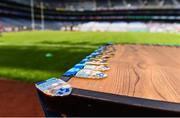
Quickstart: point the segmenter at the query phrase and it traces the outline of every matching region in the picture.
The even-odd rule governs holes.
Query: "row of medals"
[[[89,60],[84,63],[85,64],[84,68],[80,70],[80,71],[76,73],[75,77],[82,78],[88,78],[97,79],[106,78],[108,75],[105,73],[103,72],[110,70],[110,67],[108,67],[108,63],[109,59],[111,59],[115,54],[116,49],[115,48],[113,45],[110,45],[106,46],[101,50],[97,53],[99,54],[95,56],[90,58]]]

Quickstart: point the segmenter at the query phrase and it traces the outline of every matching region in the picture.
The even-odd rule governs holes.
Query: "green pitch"
[[[57,77],[61,76],[64,72],[78,62],[87,55],[91,53],[95,49],[99,46],[104,44],[108,42],[119,43],[151,44],[176,45],[180,44],[180,34],[160,33],[118,33],[106,32],[102,33],[94,32],[70,32],[48,31],[42,32],[30,32],[8,33],[4,33],[2,37],[0,37],[0,77],[5,78],[15,79],[25,81],[34,82],[47,79],[51,77]]]

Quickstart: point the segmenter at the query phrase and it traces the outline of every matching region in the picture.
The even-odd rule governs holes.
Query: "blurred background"
[[[0,0],[0,11],[1,15],[0,20],[0,24],[4,26],[4,31],[8,32],[13,31],[21,31],[34,29],[39,30],[52,30],[75,31],[138,31],[161,32],[180,32],[180,25],[178,22],[180,19],[180,0]]]

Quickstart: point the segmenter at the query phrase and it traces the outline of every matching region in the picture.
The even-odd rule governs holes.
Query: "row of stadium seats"
[[[75,31],[101,31],[99,32],[108,31],[117,32],[121,31],[126,32],[132,31],[139,32],[180,32],[180,23],[156,23],[148,22],[150,23],[136,22],[129,22],[131,23],[125,22],[68,22],[50,21],[45,21],[45,29],[48,30],[56,30]],[[0,20],[0,24],[2,24],[7,30],[4,31],[15,31],[13,30],[11,29],[16,29],[15,32],[18,29],[26,30],[31,29],[31,20],[26,19],[14,18],[5,18],[1,17]],[[41,30],[41,21],[37,20],[36,19],[35,26],[36,30]]]
[[[18,18],[14,18],[0,17],[0,24],[4,25],[3,26],[8,28],[8,31],[10,27],[14,28],[15,27],[26,27],[26,29],[31,29],[31,20]],[[70,26],[75,25],[71,22],[66,22],[50,21],[45,21],[45,29],[48,30],[48,29],[53,30],[59,30],[64,26]],[[40,30],[41,28],[41,22],[40,20],[36,20],[35,23],[35,29]]]
[[[58,7],[60,5],[59,4],[69,7],[73,7],[76,3],[76,8],[82,8],[87,10],[89,9],[93,10],[95,5],[97,7],[95,11],[63,11],[57,11],[58,9],[56,10],[44,9],[44,14],[41,14],[41,9],[37,8],[34,8],[34,15],[36,20],[41,20],[42,16],[46,21],[50,20],[55,21],[62,21],[75,22],[79,21],[83,22],[94,21],[106,21],[110,22],[119,21],[125,21],[129,22],[140,21],[147,22],[151,21],[156,22],[179,22],[180,18],[180,7],[179,8],[175,8],[175,2],[178,7],[180,0],[126,0],[94,0],[96,4],[93,4],[92,0],[82,0],[82,4],[79,3],[80,0],[61,0],[61,2],[58,2],[57,0],[53,0],[53,2],[49,3],[48,0],[43,0],[44,3],[50,5],[54,4],[55,6],[51,8],[56,8],[56,3]],[[22,0],[0,0],[0,15],[3,17],[30,19],[31,19],[31,13],[30,0],[29,0],[25,2],[29,4],[28,5],[24,5],[19,1],[24,1]],[[142,3],[143,4],[147,4],[150,6],[155,6],[158,8],[157,9],[153,8],[147,9],[137,9],[136,10],[135,6],[142,5],[141,7],[143,7]],[[98,9],[102,9],[109,6],[114,6],[111,8],[119,8],[119,10],[97,10]],[[173,3],[173,8],[164,8],[162,9],[159,7],[164,6],[171,6],[171,3]],[[117,6],[121,6],[124,7],[129,6],[129,8],[127,9],[121,9]],[[34,0],[36,4],[39,0]],[[38,3],[37,3],[38,6],[40,4]],[[131,9],[134,7],[135,9]],[[18,3],[14,2],[19,2],[19,4]]]
[[[99,10],[116,9],[121,9],[128,8],[126,9],[133,8],[170,8],[180,8],[180,0],[61,0],[61,2],[60,2],[57,0],[53,0],[53,2],[52,2],[48,0],[43,0],[44,2],[44,7],[49,9],[64,10],[76,10],[80,11],[89,10]],[[11,1],[16,2],[21,4],[30,5],[30,0],[8,0],[6,1]],[[41,0],[34,0],[34,3],[36,7],[40,7],[40,4]]]

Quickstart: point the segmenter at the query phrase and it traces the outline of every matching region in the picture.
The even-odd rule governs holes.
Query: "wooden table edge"
[[[94,91],[82,89],[77,88],[73,88],[73,90],[71,94],[72,96],[76,96],[90,99],[94,99],[108,102],[112,102],[113,103],[127,105],[141,107],[153,109],[161,110],[165,111],[176,112],[180,113],[180,104],[178,103],[169,102],[156,100],[141,98],[133,97],[122,95],[117,95],[109,93],[106,93]],[[61,76],[63,77],[59,78],[66,82],[68,82],[71,78],[72,77],[67,77]]]

